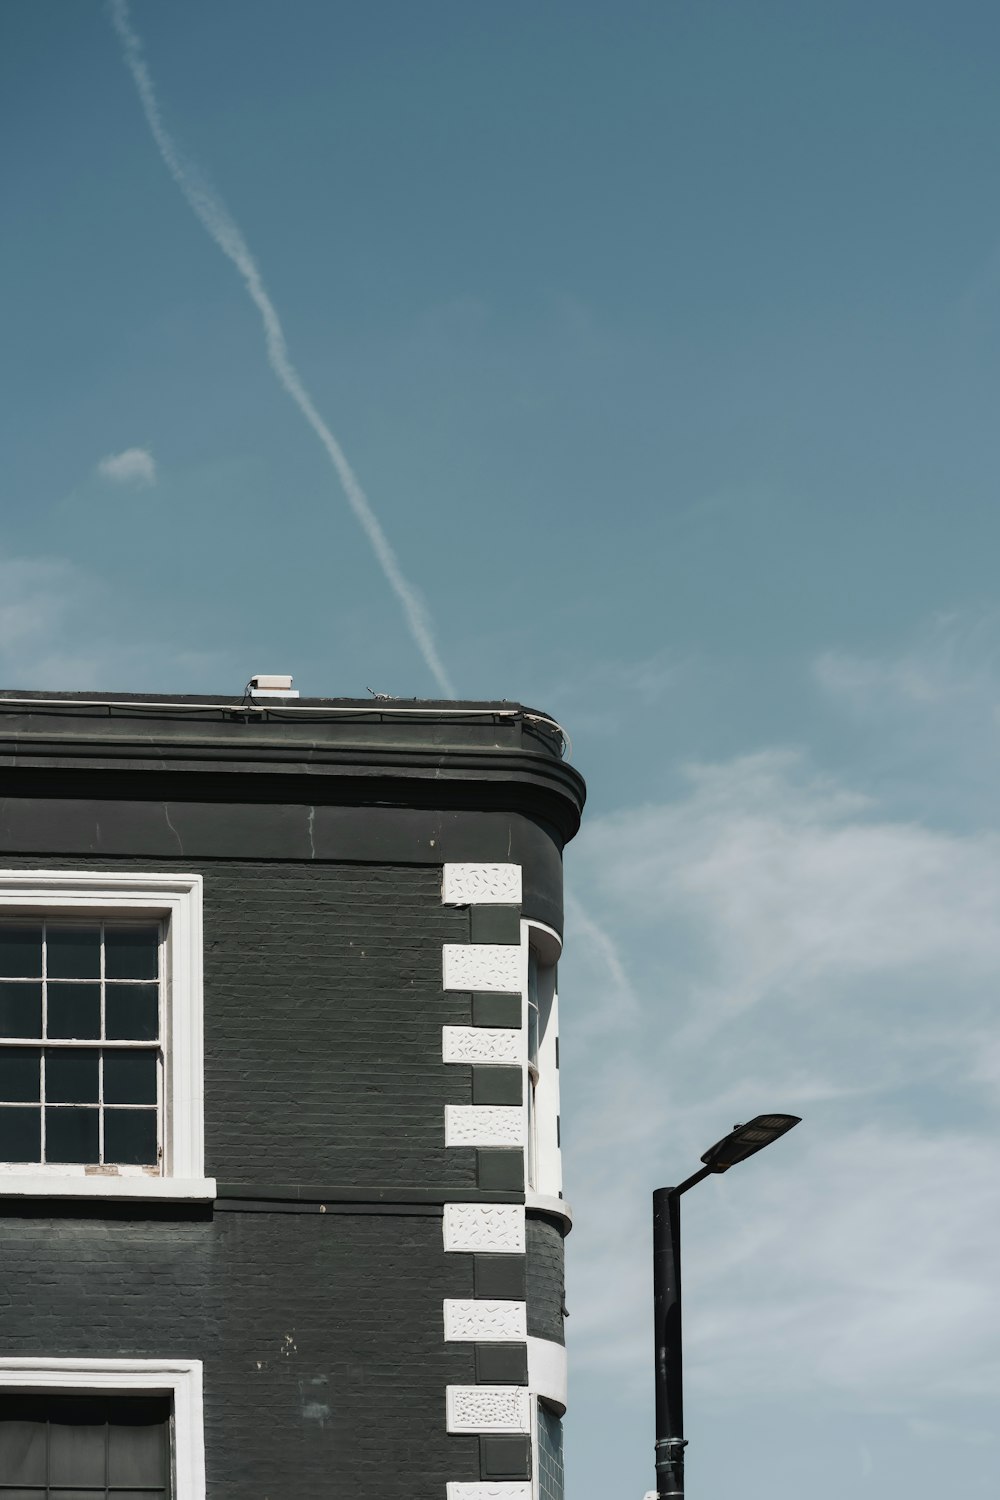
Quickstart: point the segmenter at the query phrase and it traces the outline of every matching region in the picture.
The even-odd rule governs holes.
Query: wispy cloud
[[[139,630],[122,630],[114,618],[121,599],[111,597],[100,581],[66,559],[52,556],[14,556],[0,554],[0,685],[8,689],[53,690],[158,690],[209,691],[221,680],[239,681],[240,665],[223,653],[189,650],[166,639],[144,639]]]
[[[262,320],[268,360],[276,377],[321,442],[336,473],[350,507],[366,535],[386,579],[400,603],[408,628],[441,692],[449,698],[457,695],[437,649],[429,613],[415,586],[404,575],[394,551],[336,437],[318,411],[290,357],[282,323],[243,235],[221,198],[192,164],[184,159],[164,123],[150,71],[144,59],[141,41],[132,25],[127,0],[110,0],[110,13],[148,125],[164,163],[187,202],[217,246],[236,267]]]
[[[121,486],[149,487],[156,483],[157,474],[155,461],[152,454],[146,449],[133,447],[116,454],[108,455],[101,459],[97,466],[97,472],[103,478]]]
[[[577,1370],[618,1370],[623,1402],[644,1398],[648,1380],[649,1190],[692,1171],[701,1151],[735,1122],[765,1108],[787,1108],[804,1116],[804,1126],[766,1155],[686,1200],[689,1375],[693,1384],[714,1390],[819,1391],[844,1403],[927,1419],[1000,1396],[1000,1338],[993,1313],[994,1247],[1000,1232],[1000,1182],[989,1164],[1000,1112],[995,1024],[996,973],[1000,970],[1000,839],[989,833],[952,834],[889,816],[872,796],[814,769],[800,752],[774,749],[721,764],[692,766],[680,797],[589,821],[573,849],[573,879],[617,954],[625,954],[639,1013],[626,1029],[566,1026],[563,1089],[568,1149],[568,1189],[579,1213],[570,1253],[570,1335]],[[560,976],[566,1014],[610,1016],[607,970],[593,965],[587,941],[568,946]],[[574,1100],[574,1088],[586,1079],[586,1102]]]

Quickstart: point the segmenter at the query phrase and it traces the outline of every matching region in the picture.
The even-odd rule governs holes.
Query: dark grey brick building
[[[577,830],[585,790],[547,716],[507,703],[362,702],[251,696],[244,700],[0,694],[0,1255],[0,1496],[117,1496],[119,1500],[558,1500],[562,1493],[561,1415],[565,1407],[562,1240],[570,1224],[559,1169],[557,962],[562,924],[562,848]]]

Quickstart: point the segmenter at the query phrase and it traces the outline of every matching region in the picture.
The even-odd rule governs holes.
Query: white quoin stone
[[[443,944],[444,990],[472,991],[522,992],[522,949],[518,944]]]
[[[526,1339],[526,1302],[480,1299],[446,1299],[443,1304],[445,1341],[507,1342]]]
[[[526,1482],[483,1481],[485,1482],[448,1482],[447,1487],[447,1500],[531,1500],[531,1483]]]
[[[450,1386],[446,1387],[447,1405],[447,1432],[491,1432],[528,1433],[530,1429],[529,1395],[526,1387],[494,1385],[476,1386]]]
[[[462,905],[481,904],[498,904],[520,905],[522,898],[521,866],[515,864],[446,863],[444,867],[442,900],[446,904]]]
[[[495,1064],[518,1065],[524,1061],[522,1054],[522,1032],[518,1030],[486,1027],[443,1026],[442,1031],[442,1060],[447,1063]]]
[[[521,1106],[464,1106],[446,1105],[445,1110],[445,1146],[516,1147],[524,1144],[526,1132],[526,1114]]]
[[[466,1252],[525,1253],[525,1211],[523,1206],[503,1204],[444,1204],[443,1223],[444,1251]]]

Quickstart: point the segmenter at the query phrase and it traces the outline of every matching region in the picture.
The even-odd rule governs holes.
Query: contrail
[[[429,615],[415,587],[405,578],[391,545],[337,439],[321,417],[290,358],[284,332],[276,310],[264,286],[261,274],[240,230],[222,200],[192,165],[184,160],[164,124],[140,39],[131,24],[127,0],[109,0],[110,17],[122,44],[124,58],[138,92],[145,118],[167,169],[212,239],[235,265],[262,319],[268,360],[276,376],[326,449],[349,504],[365,533],[388,582],[400,602],[409,630],[444,697],[457,696],[436,647]]]

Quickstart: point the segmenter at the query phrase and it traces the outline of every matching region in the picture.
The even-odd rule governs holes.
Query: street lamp
[[[738,1126],[700,1157],[705,1166],[675,1187],[657,1189],[653,1195],[653,1261],[655,1349],[655,1387],[657,1500],[684,1500],[683,1388],[681,1311],[680,1196],[710,1175],[720,1174],[769,1145],[800,1122],[800,1117],[784,1114],[764,1114]]]

